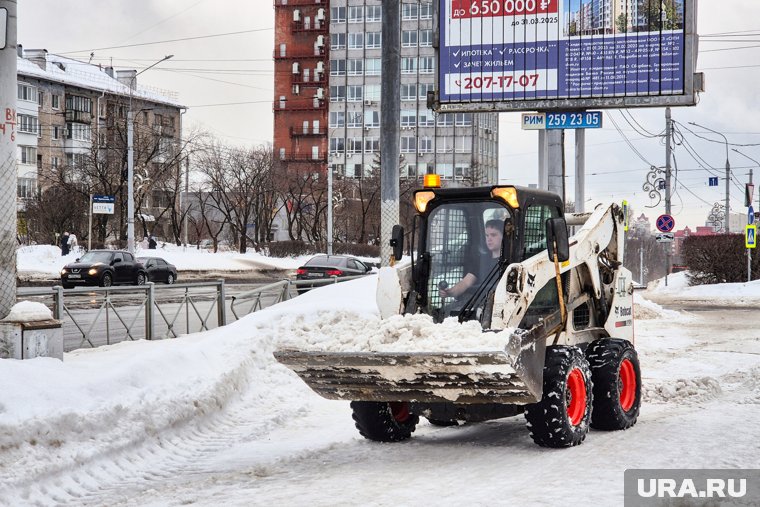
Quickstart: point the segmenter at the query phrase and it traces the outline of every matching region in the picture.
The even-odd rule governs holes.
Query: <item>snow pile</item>
[[[509,329],[496,333],[484,333],[480,324],[474,320],[460,324],[456,318],[450,318],[439,324],[435,324],[431,316],[421,314],[392,316],[384,321],[377,317],[363,318],[355,315],[339,314],[322,314],[316,320],[289,323],[292,332],[280,341],[280,347],[290,349],[341,352],[442,352],[497,351],[505,349],[513,330]]]
[[[691,320],[690,316],[681,312],[665,309],[660,305],[649,300],[637,294],[634,299],[634,314],[636,320],[646,320],[665,319],[672,322],[685,322]]]
[[[679,404],[686,403],[701,403],[718,397],[722,392],[720,383],[714,378],[709,376],[689,379],[681,379],[656,383],[644,382],[642,388],[642,400],[646,403],[665,403],[678,402]]]
[[[668,275],[667,280],[667,287],[665,284],[665,277],[648,282],[647,287],[647,291],[652,293],[667,292],[675,292],[689,287],[688,276],[688,271],[684,271]]]
[[[17,303],[12,307],[10,313],[2,320],[13,322],[29,322],[49,320],[53,319],[52,313],[48,307],[42,303],[29,301],[22,301]]]

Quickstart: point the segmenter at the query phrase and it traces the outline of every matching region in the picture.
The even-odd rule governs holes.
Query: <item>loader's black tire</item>
[[[396,442],[409,439],[419,421],[419,417],[409,412],[409,402],[376,402],[352,401],[351,406],[356,427],[362,436],[370,440],[382,442]]]
[[[575,446],[582,443],[588,433],[593,401],[593,389],[590,369],[586,358],[578,347],[558,346],[547,347],[543,374],[543,394],[540,402],[526,406],[525,415],[530,434],[535,443],[544,447],[558,448]]]
[[[639,413],[641,401],[641,373],[637,353],[632,344],[626,340],[609,338],[594,341],[586,351],[592,374],[594,396],[591,426],[595,429],[611,431],[628,429],[636,423]]]

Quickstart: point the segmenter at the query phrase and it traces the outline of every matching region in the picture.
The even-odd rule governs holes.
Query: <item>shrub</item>
[[[276,257],[300,256],[327,252],[326,244],[321,242],[312,244],[302,241],[280,241],[269,243],[266,248],[269,256]],[[333,253],[343,255],[351,255],[363,257],[379,257],[381,247],[374,245],[347,243],[333,243]]]
[[[682,248],[683,257],[689,270],[688,278],[691,285],[745,282],[747,281],[747,252],[744,242],[744,236],[740,234],[724,234],[711,236],[691,236],[685,239]],[[760,256],[754,255],[751,268],[753,280],[760,278]]]

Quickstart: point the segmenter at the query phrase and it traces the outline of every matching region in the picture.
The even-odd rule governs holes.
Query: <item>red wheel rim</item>
[[[570,373],[567,380],[567,387],[566,394],[568,398],[567,403],[567,412],[570,423],[574,426],[579,425],[582,420],[585,413],[587,400],[586,393],[586,385],[584,376],[580,369],[574,368]]]
[[[630,410],[635,402],[637,385],[635,370],[632,362],[628,359],[624,359],[621,364],[619,375],[619,382],[620,404],[622,409],[626,412]]]
[[[392,416],[396,422],[402,423],[408,420],[410,416],[409,403],[407,402],[390,402],[389,407],[391,411]]]

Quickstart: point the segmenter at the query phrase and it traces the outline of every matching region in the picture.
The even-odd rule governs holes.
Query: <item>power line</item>
[[[84,53],[110,49],[118,49],[134,47],[138,47],[161,44],[177,42],[212,38],[244,34],[259,32],[273,30],[273,28],[263,28],[215,34],[174,39],[126,45],[96,48],[84,49],[75,51],[59,52],[56,54],[63,55],[86,52]]]

